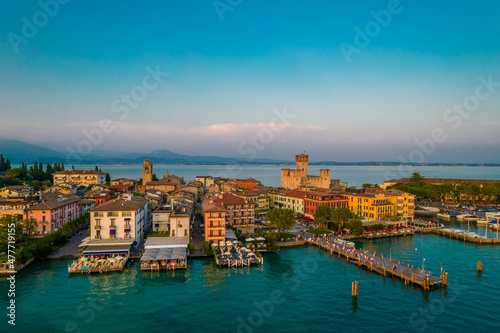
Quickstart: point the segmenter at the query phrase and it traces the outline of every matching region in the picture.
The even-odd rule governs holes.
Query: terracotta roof
[[[151,181],[147,183],[146,182],[146,186],[163,185],[171,185],[175,186],[176,184],[174,183],[162,180],[158,180],[160,181]]]
[[[91,210],[92,211],[135,211],[145,205],[148,201],[148,200],[140,197],[136,197],[132,196],[130,201],[123,198],[119,198],[106,202]]]
[[[86,170],[68,170],[56,172],[55,172],[51,175],[64,175],[81,174],[106,174],[106,172],[97,171],[88,169]]]
[[[216,196],[212,198],[214,202],[218,202],[224,205],[224,206],[229,205],[233,205],[252,204],[252,205],[255,203],[252,203],[247,200],[237,196],[230,192],[228,193],[223,193]]]
[[[47,200],[36,204],[30,207],[30,210],[49,210],[58,208],[77,202],[81,201],[80,200],[79,198],[68,198],[64,200]]]
[[[23,190],[29,190],[30,188],[29,186],[25,185],[15,185],[13,186],[6,186],[5,188],[12,191]]]
[[[194,178],[212,178],[212,176],[197,176]]]
[[[291,197],[302,199],[306,197],[309,192],[296,190],[292,190],[294,191],[290,191],[286,196]]]
[[[203,211],[204,213],[209,212],[227,212],[226,209],[220,204],[221,203],[215,202],[211,199],[207,199],[202,202]]]

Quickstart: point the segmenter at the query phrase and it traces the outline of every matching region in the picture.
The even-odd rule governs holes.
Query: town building
[[[100,184],[104,184],[106,181],[106,173],[104,172],[87,169],[85,170],[69,170],[56,172],[52,174],[53,178],[53,184],[55,185],[63,183],[72,183],[86,186]]]
[[[215,202],[220,203],[227,211],[226,216],[226,225],[232,227],[244,235],[253,234],[255,227],[255,204],[237,196],[233,193],[221,193],[211,199]]]
[[[295,157],[296,165],[296,169],[281,169],[281,187],[287,189],[300,189],[305,186],[307,187],[328,188],[330,187],[330,169],[319,169],[320,174],[321,175],[317,176],[308,175],[308,168],[309,156],[304,154],[300,154]]]
[[[449,184],[457,185],[465,183],[477,184],[481,186],[484,184],[491,184],[500,183],[500,180],[484,179],[464,179],[442,178],[424,178],[422,181],[426,184],[440,185]],[[394,185],[398,183],[407,183],[411,182],[411,178],[400,178],[398,179],[394,179],[383,181],[385,182],[379,186],[383,189],[385,189],[390,186]]]
[[[205,236],[205,240],[211,243],[222,241],[225,241],[226,215],[227,211],[224,207],[220,202],[215,202],[211,199],[207,199],[203,201],[202,205],[204,220]]]
[[[148,200],[140,197],[136,197],[129,193],[125,193],[122,198],[118,198],[102,204],[91,210],[91,241],[89,245],[107,244],[110,242],[102,242],[108,240],[125,240],[121,243],[131,245],[134,241],[140,243],[148,229],[149,219]]]
[[[27,214],[27,218],[35,218],[38,224],[37,227],[37,233],[44,234],[55,232],[66,223],[75,219],[81,216],[80,209],[80,198],[74,197],[65,197],[61,196],[54,199],[44,200],[31,206]]]
[[[206,189],[214,185],[215,183],[215,181],[213,177],[211,176],[197,176],[196,175],[195,180],[200,182],[202,183],[204,188]]]
[[[33,194],[33,188],[27,185],[15,185],[13,186],[7,186],[0,189],[0,197],[4,198],[21,197],[25,197],[29,196]]]
[[[309,193],[305,191],[294,190],[290,191],[291,190],[282,190],[274,193],[274,199],[273,206],[279,208],[286,208],[292,210],[296,214],[304,215],[305,210],[304,209],[304,199]]]
[[[392,201],[382,193],[344,193],[345,197],[349,199],[349,207],[352,212],[358,216],[367,220],[376,221],[387,219],[394,215],[394,205]]]
[[[414,219],[415,201],[415,195],[400,190],[394,189],[384,190],[380,188],[374,188],[366,188],[365,191],[367,193],[381,193],[391,201],[393,205],[393,212],[397,217],[405,219]]]
[[[152,216],[153,224],[151,229],[155,232],[165,233],[165,236],[169,236],[170,230],[170,217],[173,211],[170,205],[165,205],[160,207],[153,211]]]
[[[344,207],[349,208],[349,202],[347,198],[340,194],[314,191],[310,191],[305,195],[304,199],[304,214],[306,217],[313,218],[317,208],[321,206],[327,206],[333,209]]]
[[[127,192],[131,192],[134,191],[138,182],[137,180],[125,178],[119,178],[110,181],[110,185],[113,186],[117,187],[121,185],[122,186],[127,189]]]
[[[174,183],[168,181],[160,180],[158,181],[150,181],[146,183],[142,183],[144,184],[144,191],[151,190],[158,190],[164,192],[171,192],[175,190],[177,185]]]

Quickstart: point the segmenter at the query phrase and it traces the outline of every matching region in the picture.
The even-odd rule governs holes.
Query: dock
[[[377,273],[383,276],[388,276],[400,278],[407,285],[412,284],[420,287],[426,290],[437,287],[447,286],[448,282],[448,276],[447,272],[443,272],[439,278],[431,275],[431,272],[425,271],[419,268],[415,268],[409,264],[405,265],[396,259],[382,256],[377,256],[364,251],[338,244],[333,240],[326,240],[318,239],[316,240],[308,239],[309,244],[317,246],[327,251],[332,255],[337,254],[346,258],[351,263]]]
[[[71,265],[68,264],[68,274],[82,274],[101,273],[118,272],[122,272],[128,260],[128,255],[123,256],[111,256],[104,258],[104,256],[99,256],[81,257],[80,259],[73,261]]]

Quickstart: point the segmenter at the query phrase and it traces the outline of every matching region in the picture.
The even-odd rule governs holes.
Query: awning
[[[128,246],[89,246],[82,251],[83,255],[100,255],[119,254],[128,254],[130,249],[130,246],[126,245]]]

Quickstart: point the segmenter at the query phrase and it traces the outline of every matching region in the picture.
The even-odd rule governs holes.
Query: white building
[[[90,242],[95,243],[99,243],[99,241],[114,240],[129,240],[131,244],[135,241],[140,244],[148,227],[149,218],[148,205],[148,200],[143,198],[133,196],[129,193],[125,193],[122,198],[118,198],[104,203],[91,210],[91,238]],[[97,245],[93,244],[88,245]]]

